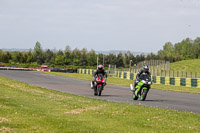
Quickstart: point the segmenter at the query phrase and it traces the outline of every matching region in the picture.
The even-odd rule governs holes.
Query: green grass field
[[[122,103],[118,103],[78,96],[38,87],[2,77],[0,77],[0,132],[24,133],[33,132],[51,133],[56,132],[60,133],[63,132],[111,132],[156,132],[179,132],[183,133],[194,132],[200,132],[200,115],[196,114],[178,111],[160,109],[158,108],[153,108],[136,105]]]
[[[191,60],[186,60],[173,63],[170,64],[170,70],[178,71],[191,72],[199,72],[200,74],[200,59],[195,59]]]
[[[151,88],[156,89],[171,91],[183,92],[192,93],[200,94],[200,88],[190,87],[179,86],[165,85],[157,84],[153,84]],[[91,81],[92,79],[92,75],[85,74],[69,73],[52,72],[43,72],[43,73],[55,75],[60,76],[64,76],[74,78],[85,80]],[[107,82],[109,84],[125,86],[130,86],[128,85],[133,84],[134,81],[132,80],[116,78],[112,77],[108,77]]]

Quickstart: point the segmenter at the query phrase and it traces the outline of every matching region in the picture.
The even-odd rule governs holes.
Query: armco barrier
[[[151,76],[153,84],[158,84],[171,85],[178,86],[195,87],[200,88],[200,78],[188,78],[172,77],[155,76]],[[128,72],[118,71],[115,72],[115,77],[123,79],[135,80],[136,78],[136,74]],[[78,73],[83,74],[90,74],[90,75],[94,73],[94,70],[90,69],[78,69]]]

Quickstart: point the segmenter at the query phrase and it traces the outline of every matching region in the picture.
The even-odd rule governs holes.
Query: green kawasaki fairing
[[[150,88],[150,85],[149,84],[145,84],[149,82],[142,80],[137,84],[135,92],[133,94],[133,100],[137,100],[138,98],[139,97],[143,102],[145,100],[148,92]]]

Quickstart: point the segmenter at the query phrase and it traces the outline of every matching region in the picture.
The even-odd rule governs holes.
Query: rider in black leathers
[[[96,74],[98,76],[100,74],[101,74],[105,77],[104,80],[104,81],[106,85],[107,74],[105,70],[103,69],[103,65],[98,65],[98,69],[94,71],[96,72],[93,73],[93,79],[92,83],[94,87],[94,82],[96,78]]]
[[[149,72],[149,68],[146,64],[145,66],[144,64],[143,69],[139,70],[139,71],[136,76],[136,78],[134,82],[134,92],[136,87],[138,83],[139,81],[140,83],[140,78],[141,74],[145,73],[149,75],[151,79],[151,73]]]

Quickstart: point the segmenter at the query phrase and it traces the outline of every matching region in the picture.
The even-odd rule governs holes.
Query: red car
[[[40,71],[50,71],[50,70],[47,65],[42,65]]]

